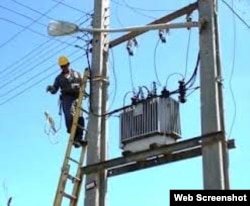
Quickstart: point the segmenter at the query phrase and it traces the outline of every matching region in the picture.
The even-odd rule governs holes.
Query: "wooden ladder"
[[[85,93],[85,90],[89,76],[89,71],[86,69],[84,73],[81,85],[75,112],[73,119],[73,123],[71,129],[70,135],[67,147],[59,180],[55,197],[54,202],[54,206],[61,206],[64,198],[68,198],[70,202],[69,206],[76,206],[77,204],[80,193],[82,181],[81,172],[81,168],[83,164],[86,154],[87,146],[87,142],[85,141],[78,150],[81,149],[80,153],[79,158],[75,159],[73,156],[73,150],[74,146],[73,145],[77,127],[79,126],[78,124],[78,120],[82,111],[82,104]],[[70,179],[72,191],[69,193],[66,192],[67,181],[69,181]],[[75,175],[71,174],[70,168],[72,163],[76,164],[75,170]]]

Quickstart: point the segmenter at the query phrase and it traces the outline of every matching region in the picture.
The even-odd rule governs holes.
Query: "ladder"
[[[81,107],[83,99],[85,94],[85,90],[88,78],[89,78],[89,73],[88,69],[86,69],[83,76],[80,88],[80,90],[77,103],[72,125],[69,139],[64,159],[58,184],[53,206],[61,206],[63,201],[63,198],[67,198],[70,202],[69,206],[77,206],[78,198],[80,193],[82,181],[81,172],[81,167],[83,163],[86,153],[87,147],[87,143],[82,145],[83,146],[77,150],[81,149],[80,150],[80,156],[78,160],[72,157],[72,151],[74,140],[75,133],[78,126],[78,119],[81,113],[82,108]],[[66,188],[66,184],[69,179],[72,184],[72,191],[70,194],[66,192],[65,193]],[[76,174],[74,175],[70,174],[70,164],[73,163],[77,164],[76,168]]]

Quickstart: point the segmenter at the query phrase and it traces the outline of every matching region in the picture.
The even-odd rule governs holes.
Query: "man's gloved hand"
[[[53,90],[53,86],[49,85],[48,87],[47,85],[46,92],[51,92]]]

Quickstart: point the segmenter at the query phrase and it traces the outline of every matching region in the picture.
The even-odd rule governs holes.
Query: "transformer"
[[[149,149],[153,146],[159,146],[169,144],[176,142],[179,137],[180,139],[181,133],[180,120],[179,103],[172,98],[160,97],[155,97],[148,99],[144,100],[137,104],[127,108],[120,114],[120,148],[125,152],[136,152],[145,150]]]

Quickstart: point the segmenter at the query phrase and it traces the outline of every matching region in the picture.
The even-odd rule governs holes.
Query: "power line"
[[[12,41],[17,37],[23,32],[28,29],[30,30],[29,27],[30,27],[35,23],[42,25],[46,27],[46,25],[38,22],[41,19],[57,7],[60,3],[61,2],[57,2],[57,4],[56,4],[49,9],[45,12],[43,13],[39,12],[40,15],[41,16],[35,19],[34,19],[26,15],[16,11],[4,6],[0,5],[0,7],[12,12],[19,15],[24,17],[32,21],[31,23],[26,26],[21,26],[24,28],[18,32],[9,39],[2,44],[0,45],[0,49],[1,48]],[[13,2],[18,3],[18,4],[30,9],[29,7],[25,6],[22,4],[16,1],[12,0]],[[38,33],[40,34],[42,33],[36,32],[34,33]],[[32,9],[33,11],[35,10],[33,9]]]
[[[43,81],[48,78],[52,75],[58,72],[59,71],[53,71],[53,72],[39,80],[40,81],[37,81],[24,89],[13,95],[5,100],[1,102],[0,101],[0,106],[4,105],[5,104],[11,100],[19,96],[29,90]],[[81,54],[81,56],[79,56],[71,61],[72,62],[74,62],[78,60],[84,56],[84,55]],[[55,65],[53,64],[51,67],[52,67]],[[20,85],[18,88],[19,88],[22,86]],[[32,81],[34,79],[33,77]],[[39,74],[41,74],[40,72]]]
[[[0,90],[4,89],[7,86],[18,79],[26,74],[42,64],[47,61],[55,55],[60,52],[67,48],[67,46],[65,46],[65,47],[59,50],[53,52],[53,54],[48,57],[44,62],[44,60],[40,61],[32,67],[29,68],[29,69],[17,76],[15,76],[10,80],[6,83],[2,85],[1,86]],[[3,94],[0,95],[0,97],[6,96],[7,95],[11,92],[17,89],[18,87],[13,88],[15,89],[11,89],[7,91]],[[26,84],[28,82],[33,79],[34,75],[33,77],[27,80],[27,78],[24,83],[23,81],[20,85]],[[44,70],[38,73],[38,75],[39,75],[52,68],[53,67],[49,67]],[[77,50],[72,53],[74,53],[80,50]]]
[[[7,72],[5,71],[9,71],[12,67],[25,60],[25,58],[31,55],[31,54],[35,54],[33,53],[38,49],[42,48],[42,47],[47,45],[47,43],[48,43],[52,40],[50,39],[48,40],[47,40],[43,42],[29,52],[16,61],[12,63],[12,64],[4,68],[3,71],[0,71],[0,74],[3,74]],[[12,69],[10,72],[2,76],[0,76],[0,79],[2,79],[6,77],[7,76],[9,76],[7,75],[12,73],[9,73],[13,71]]]
[[[185,69],[184,78],[186,78],[188,67],[189,53],[190,48],[191,36],[191,31],[193,30],[189,29],[188,32],[188,40],[187,44],[186,57]]]
[[[24,28],[26,30],[32,31],[31,32],[36,34],[40,36],[41,36],[48,38],[52,38],[47,35],[43,33],[41,33],[37,31],[27,27],[27,26],[22,25],[17,23],[14,21],[1,17],[0,16],[0,20],[8,22],[20,27]],[[66,44],[70,46],[74,46],[75,45],[71,45],[63,41],[58,39],[54,39],[54,40],[64,44]],[[4,46],[6,43],[2,43],[4,44],[0,45],[0,48]],[[8,43],[11,41],[9,40],[6,41],[10,41]]]
[[[27,5],[15,0],[10,0],[17,4],[23,7],[32,11],[41,15],[50,19],[54,19],[53,18],[47,15],[47,11],[46,13],[40,12],[40,11],[33,8]],[[57,3],[53,9],[59,5]]]
[[[39,76],[50,69],[55,65],[53,64],[52,66],[48,67],[44,70],[35,75],[28,79],[27,79],[23,82],[1,95],[1,97],[5,96],[12,92],[16,90],[20,87],[24,85],[32,80],[38,76]],[[34,69],[34,67],[36,67],[40,65],[39,62],[38,64],[32,67],[27,71],[23,73],[17,77],[14,77],[11,82],[13,82],[20,77]],[[75,50],[75,51],[69,54],[69,56],[73,55],[74,54],[80,50]],[[67,48],[67,46],[63,48],[59,51],[58,51],[54,53],[60,52],[65,49]],[[6,86],[4,84],[1,89]],[[52,58],[53,55],[52,55],[48,58]],[[77,40],[78,39],[74,40],[77,41]]]
[[[111,0],[112,2],[120,6],[126,6],[126,7],[131,9],[133,8],[135,10],[137,10],[151,12],[164,12],[168,11],[170,12],[174,11],[174,9],[170,10],[162,9],[148,9],[142,8],[131,6],[126,2],[123,0],[124,3],[123,4],[115,0]]]
[[[48,47],[47,43],[48,44],[54,39],[50,39],[48,40],[47,40],[35,48],[30,51],[30,52],[23,56],[18,60],[13,63],[9,66],[4,69],[4,71],[0,72],[0,74],[5,74],[1,76],[0,75],[0,79],[7,81],[6,77],[7,77],[13,73],[14,71],[16,75],[16,68],[23,67],[26,65],[30,64],[30,60],[34,60],[36,58],[38,53],[40,57],[41,56],[41,52],[46,54],[46,55],[55,49],[59,47],[58,46],[57,44],[54,48],[51,48],[55,42],[51,44]],[[80,18],[76,20],[76,22],[81,20],[81,19],[86,16],[81,16]],[[89,17],[88,19],[85,19],[83,23],[89,21]],[[71,45],[75,45],[73,43],[77,42],[76,41],[70,43]],[[66,41],[72,38],[73,37],[68,37]],[[47,57],[45,55],[43,59],[47,59]],[[20,69],[17,71],[21,71]],[[5,72],[8,71],[8,73]],[[45,50],[44,48],[45,46]]]
[[[87,15],[93,15],[89,13],[91,12],[85,12],[75,7],[72,7],[72,6],[65,3],[61,1],[59,2],[56,0],[52,0],[56,2],[57,2],[62,5],[69,8],[79,12],[82,13],[86,14]]]
[[[25,68],[26,65],[30,65],[29,66],[34,63],[37,65],[37,59],[39,59],[39,62],[42,63],[48,61],[48,55],[53,52],[55,55],[55,50],[59,51],[57,50],[62,46],[60,45],[53,45],[55,44],[46,45],[52,40],[49,40],[44,43],[46,44],[40,44],[39,46],[41,47],[37,47],[30,52],[26,56],[30,58],[26,58],[25,61],[21,58],[21,59],[19,62],[19,64],[12,65],[11,70],[9,68],[9,72],[2,76],[2,84],[4,80],[5,81],[9,81],[8,76],[12,75],[13,80],[14,79],[16,78],[15,76],[19,73],[23,71],[19,68]],[[74,40],[74,41],[69,44],[73,44],[72,45],[78,40]],[[67,44],[65,47],[62,47],[65,49],[69,47]],[[71,37],[68,38],[71,39]],[[17,69],[19,70],[16,70]],[[14,78],[13,77],[14,75]]]
[[[37,23],[37,19],[35,19],[27,15],[14,10],[4,6],[0,5],[0,9],[1,8],[8,11],[23,17],[32,21],[32,23],[36,23],[46,27],[46,25],[42,23],[38,22]]]
[[[235,11],[233,7],[228,4],[225,0],[221,0],[233,13],[248,29],[250,29],[250,25]]]

